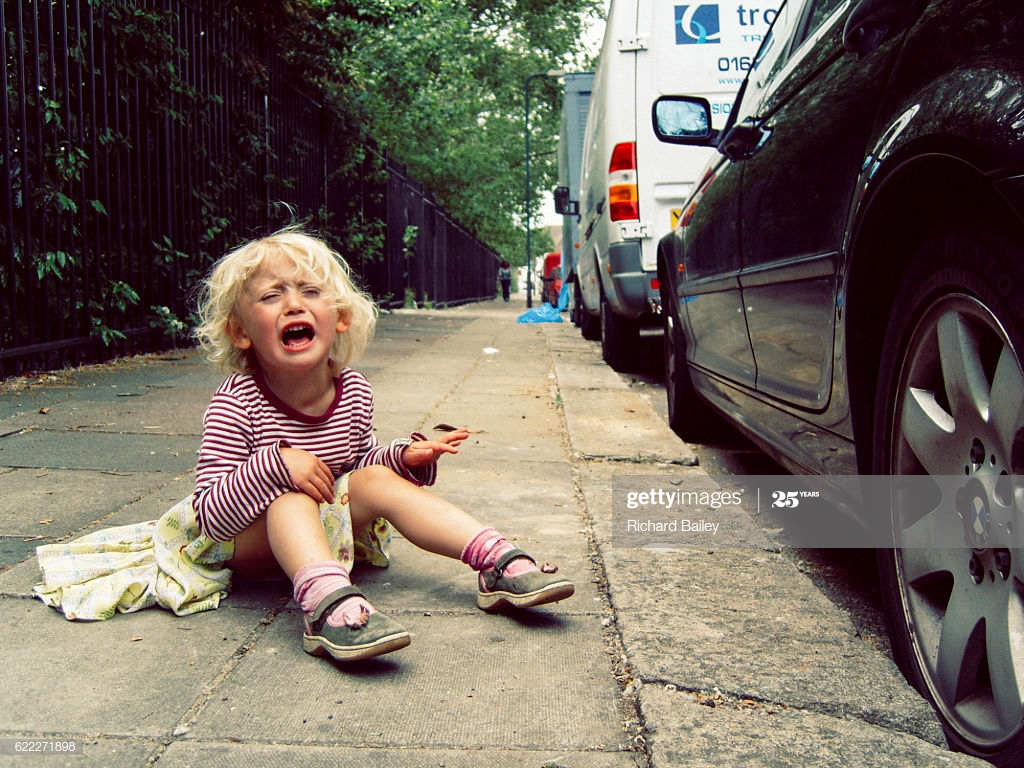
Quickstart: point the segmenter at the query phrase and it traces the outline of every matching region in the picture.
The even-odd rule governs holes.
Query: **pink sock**
[[[496,563],[507,551],[517,548],[492,527],[486,527],[473,537],[466,545],[461,555],[460,559],[476,571],[491,571]],[[505,573],[512,578],[532,570],[537,570],[537,566],[527,558],[516,558],[506,566]]]
[[[297,571],[294,578],[294,598],[307,615],[312,615],[320,602],[335,590],[351,585],[349,574],[346,568],[336,561],[324,561],[304,566]],[[328,614],[327,623],[335,628],[345,625],[354,628],[364,626],[370,615],[376,612],[373,606],[362,597],[352,597],[345,600]]]

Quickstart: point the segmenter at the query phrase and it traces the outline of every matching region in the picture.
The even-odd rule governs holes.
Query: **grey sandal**
[[[346,599],[354,596],[365,597],[355,586],[349,586],[334,591],[325,597],[317,606],[312,616],[306,618],[306,628],[303,634],[303,648],[307,653],[320,656],[328,655],[339,661],[352,661],[370,658],[391,652],[409,645],[411,641],[410,634],[401,625],[377,612],[370,615],[366,624],[358,629],[346,626],[334,627],[327,622],[327,617],[333,608]]]
[[[572,582],[553,573],[549,573],[539,570],[527,572],[516,577],[505,576],[505,569],[512,560],[523,557],[536,564],[534,559],[520,549],[513,549],[500,557],[491,571],[481,571],[479,577],[480,585],[477,598],[478,607],[486,611],[496,611],[505,607],[528,608],[559,601],[573,595],[575,588]]]

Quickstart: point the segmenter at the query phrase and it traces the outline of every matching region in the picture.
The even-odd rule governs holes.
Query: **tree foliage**
[[[341,250],[374,261],[386,242],[380,209],[381,185],[369,146],[381,147],[467,228],[513,263],[524,262],[524,84],[530,75],[552,69],[583,70],[581,31],[604,3],[600,0],[225,0],[217,4],[178,0],[48,0],[35,4],[4,3],[5,123],[0,207],[0,346],[59,346],[59,339],[94,337],[109,345],[143,337],[150,325],[178,337],[187,305],[175,287],[192,283],[209,260],[273,218],[267,202],[291,199],[297,192],[330,190],[331,202],[307,214],[332,234]],[[536,222],[541,191],[553,187],[560,87],[555,79],[535,78],[531,90],[531,215]],[[307,110],[323,142],[325,177],[303,164],[313,155],[310,136],[271,119]],[[538,232],[537,248],[548,245]]]
[[[355,81],[362,86],[360,100],[371,132],[431,190],[443,205],[505,257],[522,264],[524,232],[521,223],[525,215],[524,90],[527,76],[552,69],[582,70],[582,29],[599,4],[589,0],[462,0],[458,2],[424,2],[400,24],[387,28],[362,27],[358,46],[352,52],[360,68]],[[531,215],[536,222],[540,190],[553,188],[557,175],[555,144],[557,137],[561,88],[555,79],[537,78],[531,81]]]
[[[597,17],[604,3],[597,0],[273,0],[254,12],[251,4],[238,0],[238,11],[267,32],[266,38],[319,89],[337,119],[337,128],[354,143],[369,137],[385,148],[459,220],[513,263],[523,263],[525,202],[525,85],[527,76],[553,69],[577,71],[587,68],[583,43],[583,29]],[[561,88],[556,79],[536,78],[531,83],[531,215],[536,222],[541,191],[553,187],[557,176],[556,149]]]

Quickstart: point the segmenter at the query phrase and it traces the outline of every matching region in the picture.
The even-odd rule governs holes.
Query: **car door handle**
[[[920,8],[922,4],[916,0],[862,0],[853,9],[848,18],[844,28],[843,39],[844,48],[863,57],[871,53],[892,33],[904,27]]]

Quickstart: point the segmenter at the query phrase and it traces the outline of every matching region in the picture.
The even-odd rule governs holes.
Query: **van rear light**
[[[636,166],[636,142],[618,143],[613,150],[609,167],[609,214],[612,221],[639,220],[639,205]]]
[[[610,162],[609,173],[614,173],[620,171],[636,171],[636,142],[619,143],[614,147]]]
[[[639,220],[639,205],[637,184],[618,184],[609,186],[610,217],[612,221]]]

